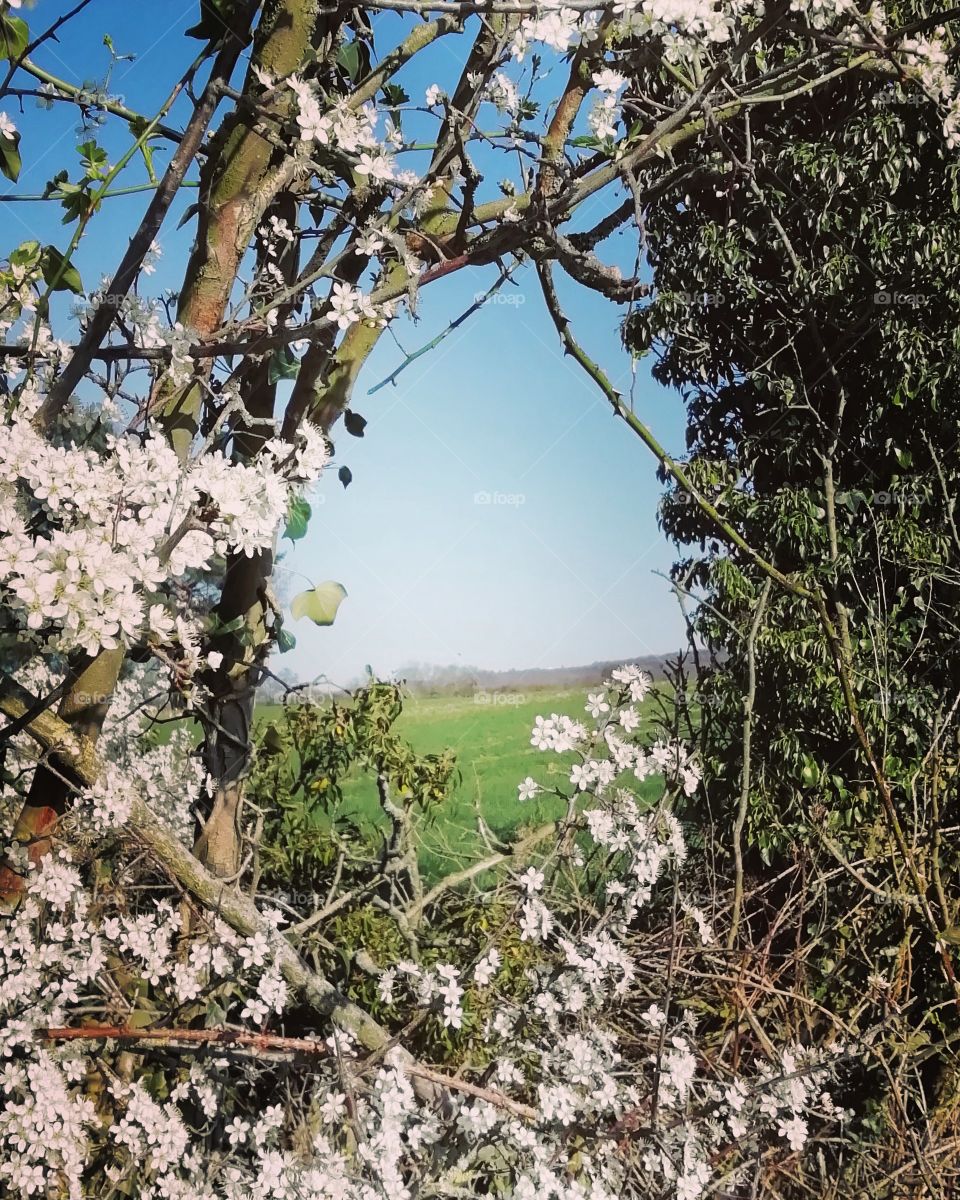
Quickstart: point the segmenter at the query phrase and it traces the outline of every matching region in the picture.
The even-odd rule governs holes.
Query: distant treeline
[[[585,686],[598,683],[614,669],[626,662],[636,664],[657,680],[663,679],[664,666],[672,656],[665,654],[607,661],[599,661],[580,666],[545,668],[521,668],[498,671],[469,666],[438,666],[433,664],[413,663],[398,670],[396,674],[413,693],[422,695],[437,694],[463,694],[478,690],[491,691],[512,691]]]

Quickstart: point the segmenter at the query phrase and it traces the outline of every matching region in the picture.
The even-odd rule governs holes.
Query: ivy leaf
[[[0,172],[12,182],[16,182],[20,174],[22,163],[19,150],[20,140],[20,133],[15,133],[12,137],[0,136]]]
[[[338,471],[338,478],[345,489],[348,487],[352,480],[352,471],[346,466],[341,466]]]
[[[276,641],[278,652],[282,654],[294,649],[296,645],[296,638],[291,634],[281,625],[277,632]]]
[[[76,269],[55,246],[49,245],[44,248],[41,260],[41,268],[44,279],[48,286],[54,291],[68,290],[78,294],[82,293],[83,289],[82,281],[79,273]]]
[[[271,358],[268,371],[269,384],[273,384],[281,380],[290,380],[296,378],[300,368],[300,363],[289,347],[283,347],[274,352]]]
[[[312,511],[309,503],[301,497],[293,500],[288,509],[286,525],[283,536],[295,542],[305,536]]]
[[[4,14],[0,19],[0,59],[18,60],[23,54],[30,42],[28,25],[21,19]]]
[[[816,786],[820,778],[820,772],[819,767],[815,761],[808,756],[804,755],[804,765],[801,774],[801,781],[803,786],[812,788]]]
[[[89,193],[80,185],[65,182],[59,187],[63,195],[61,204],[65,211],[65,215],[62,219],[62,224],[67,225],[80,218],[91,209],[91,199]]]
[[[206,1028],[218,1028],[226,1023],[226,1011],[214,998],[208,1000],[204,1017],[204,1024]]]
[[[353,436],[360,438],[364,437],[364,432],[367,421],[364,417],[350,409],[347,409],[344,414],[344,424],[348,432]]]
[[[62,170],[46,183],[43,194],[44,198],[61,193],[62,185],[68,182],[69,177],[67,170]]]
[[[228,622],[222,622],[216,612],[212,612],[209,617],[207,623],[208,632],[211,637],[218,637],[239,631],[245,625],[245,620],[243,615],[239,615]]]
[[[291,614],[296,620],[306,616],[318,626],[328,626],[333,624],[339,607],[347,593],[342,585],[334,581],[327,581],[307,591],[302,592],[295,596],[291,603]]]

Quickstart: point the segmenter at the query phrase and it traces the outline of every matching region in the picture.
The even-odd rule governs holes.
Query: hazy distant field
[[[543,784],[565,784],[574,756],[540,752],[530,746],[530,731],[538,714],[558,713],[584,719],[585,688],[480,694],[467,696],[407,697],[402,715],[396,727],[419,752],[430,753],[453,747],[463,780],[449,800],[437,809],[423,849],[422,866],[427,875],[473,859],[486,852],[477,835],[477,812],[496,834],[507,835],[521,825],[536,825],[561,815],[564,806],[559,800],[541,797],[519,804],[516,785],[529,774]],[[376,821],[380,814],[373,780],[356,778],[345,787],[348,810],[366,821]],[[653,706],[649,702],[641,707],[643,732],[652,722]],[[659,794],[659,780],[651,780],[640,786],[653,797]],[[269,719],[278,711],[272,705],[258,709],[259,719]]]

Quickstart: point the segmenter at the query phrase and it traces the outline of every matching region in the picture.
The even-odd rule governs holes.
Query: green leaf
[[[68,171],[62,169],[59,173],[46,183],[43,194],[44,198],[62,193],[62,188],[69,183]]]
[[[83,285],[79,273],[73,265],[67,261],[59,250],[51,245],[44,248],[41,263],[41,268],[45,282],[53,291],[69,290],[77,294],[83,293]]]
[[[345,588],[335,581],[327,581],[307,591],[302,592],[295,596],[291,603],[291,613],[296,620],[306,616],[318,626],[328,626],[333,624],[340,605],[347,594]]]
[[[191,219],[199,214],[200,208],[199,203],[194,203],[187,208],[177,225],[178,230],[184,227]]]
[[[355,81],[358,77],[360,69],[360,46],[357,40],[342,43],[337,55],[337,63],[344,69],[351,81]]]
[[[22,166],[22,162],[19,150],[20,140],[20,133],[15,133],[12,138],[0,136],[0,171],[5,177],[13,182],[17,182]]]
[[[157,179],[154,168],[153,157],[153,149],[149,142],[145,142],[140,146],[140,151],[146,168],[148,173],[148,177],[151,183],[156,183]]]
[[[352,480],[352,471],[346,466],[341,466],[338,471],[338,478],[344,488],[348,487]]]
[[[221,621],[217,613],[213,612],[209,616],[207,623],[208,633],[212,636],[220,636],[239,631],[245,625],[245,619],[243,615],[238,616],[225,623]]]
[[[260,747],[261,753],[267,755],[279,754],[284,752],[286,748],[282,734],[276,723],[271,723],[266,729]]]
[[[300,363],[289,347],[283,347],[274,352],[271,358],[268,371],[269,384],[273,384],[281,380],[288,380],[296,378],[300,368]]]
[[[397,129],[402,131],[402,114],[399,110],[399,106],[408,102],[410,98],[404,89],[395,83],[385,83],[382,88],[385,104],[393,123]]]
[[[98,181],[105,178],[109,160],[107,153],[94,140],[88,140],[77,147],[87,178]]]
[[[277,632],[276,640],[278,652],[282,654],[294,649],[296,645],[296,638],[290,634],[282,625]]]
[[[84,189],[73,185],[63,185],[64,197],[61,202],[66,214],[62,219],[62,224],[67,225],[78,219],[91,210],[90,196]]]
[[[226,1011],[215,999],[211,998],[208,1001],[204,1018],[204,1024],[206,1028],[216,1028],[225,1024],[226,1018]]]
[[[21,244],[10,253],[9,259],[11,266],[29,267],[35,265],[39,258],[40,244],[37,240],[30,240]]]
[[[367,422],[364,417],[350,409],[346,409],[344,413],[344,424],[348,432],[353,436],[360,438],[364,437],[364,432]]]
[[[804,757],[805,763],[801,773],[801,781],[804,787],[815,787],[820,778],[820,769],[816,762],[810,757],[805,755]]]
[[[295,542],[305,536],[312,510],[310,505],[303,497],[293,499],[289,507],[283,536]]]
[[[0,60],[6,59],[17,60],[22,56],[30,40],[28,27],[22,19],[4,14],[0,19]]]
[[[383,85],[382,90],[386,103],[386,107],[393,108],[409,102],[409,96],[401,86],[393,83],[388,83]]]
[[[241,32],[239,19],[244,7],[235,0],[201,0],[200,7],[201,16],[199,22],[185,31],[185,35],[199,39],[215,41],[219,40],[227,29],[233,28],[235,32]]]

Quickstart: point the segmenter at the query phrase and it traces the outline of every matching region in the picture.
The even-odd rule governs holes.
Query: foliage
[[[162,104],[148,116],[111,92],[121,53],[108,35],[104,77],[79,87],[32,60],[53,38],[65,47],[82,3],[41,31],[0,0],[0,172],[17,187],[23,162],[47,147],[9,115],[26,97],[77,108],[84,140],[36,199],[15,191],[5,201],[59,206],[64,245],[31,240],[7,248],[1,278],[0,631],[5,857],[0,867],[1,1187],[7,1194],[244,1200],[486,1195],[594,1199],[867,1190],[888,1177],[949,1194],[957,1171],[944,1000],[959,1002],[947,920],[955,885],[940,816],[953,763],[939,723],[931,740],[918,722],[951,674],[953,339],[948,317],[901,298],[922,285],[950,303],[960,91],[954,75],[956,14],[907,3],[644,0],[564,7],[392,0],[339,9],[310,0],[204,0]],[[304,537],[340,416],[350,437],[366,435],[352,388],[385,329],[416,312],[419,290],[457,271],[500,268],[489,296],[529,260],[560,341],[695,503],[671,519],[673,535],[705,543],[685,582],[708,594],[694,621],[720,655],[699,699],[710,790],[701,789],[701,762],[673,730],[638,732],[650,679],[624,666],[585,698],[588,718],[539,713],[530,744],[565,764],[557,788],[522,779],[517,805],[548,790],[564,814],[426,888],[419,876],[418,830],[451,785],[451,758],[414,753],[394,731],[398,691],[373,682],[348,704],[293,704],[256,739],[255,704],[272,653],[293,646],[274,583],[278,536]],[[661,378],[696,388],[689,478],[579,344],[554,282],[558,273],[627,309],[634,344],[662,347]],[[75,251],[123,197],[144,192],[142,214],[105,283],[83,295]],[[195,185],[194,238],[177,296],[151,296],[148,281],[182,190]],[[385,832],[381,845],[345,823],[340,796],[351,767],[375,773]],[[869,705],[868,665],[905,673],[915,659],[920,695]],[[796,859],[768,884],[744,873],[743,832],[771,854],[797,845]],[[293,610],[328,625],[346,589],[312,583]],[[733,864],[701,829],[691,856],[677,812],[707,825],[719,808]],[[201,723],[201,752],[151,731],[187,712]],[[399,81],[410,62],[446,65],[420,101]],[[620,229],[631,234],[632,276],[596,253]],[[731,292],[721,313],[677,294],[707,281]],[[857,499],[876,490],[896,499],[897,519]],[[931,496],[945,501],[948,531],[928,520]],[[663,289],[645,305],[644,255]],[[390,377],[468,320],[480,300]],[[866,480],[853,461],[867,447],[877,472]],[[825,1086],[853,1097],[855,1124]],[[868,548],[877,586],[863,589]]]
[[[260,869],[264,881],[296,879],[302,891],[328,889],[339,852],[349,850],[363,867],[382,862],[389,849],[385,841],[377,847],[343,810],[343,784],[351,771],[371,774],[376,783],[385,820],[408,825],[414,812],[426,813],[444,802],[457,777],[453,752],[419,755],[392,728],[402,708],[401,689],[397,684],[375,682],[356,691],[348,702],[334,700],[325,704],[293,698],[284,706],[278,719],[267,724],[258,738],[256,759],[248,786],[249,800],[263,815]],[[340,860],[337,879],[350,885]]]
[[[956,1120],[955,1055],[936,1010],[957,1003],[956,983],[936,935],[956,923],[960,878],[954,823],[957,740],[954,720],[960,675],[956,635],[958,543],[956,524],[959,347],[954,315],[960,295],[960,203],[955,146],[941,137],[941,116],[927,98],[941,92],[941,70],[956,44],[947,34],[942,64],[894,74],[856,69],[815,90],[805,85],[817,68],[790,45],[768,68],[798,55],[797,94],[781,105],[758,108],[721,127],[715,121],[673,155],[670,177],[643,212],[653,284],[651,302],[631,315],[625,335],[638,352],[655,355],[654,376],[682,392],[689,412],[684,477],[664,498],[661,523],[682,550],[673,579],[700,602],[691,619],[691,636],[706,649],[695,689],[706,787],[686,813],[711,829],[720,855],[733,849],[738,817],[727,798],[745,791],[743,837],[749,878],[782,880],[783,902],[805,892],[808,878],[832,879],[817,895],[816,940],[808,945],[802,991],[834,1011],[856,1013],[856,1028],[885,1020],[891,996],[926,1029],[908,1105],[935,1107],[940,1131]],[[801,919],[790,934],[761,907],[747,915],[786,955],[790,937],[811,938]],[[923,23],[931,5],[897,4],[897,21]],[[836,634],[832,642],[816,598],[822,596]],[[888,1087],[881,1074],[867,1086],[879,1100]],[[649,188],[663,176],[651,170],[639,182]],[[770,566],[804,593],[782,586]]]

